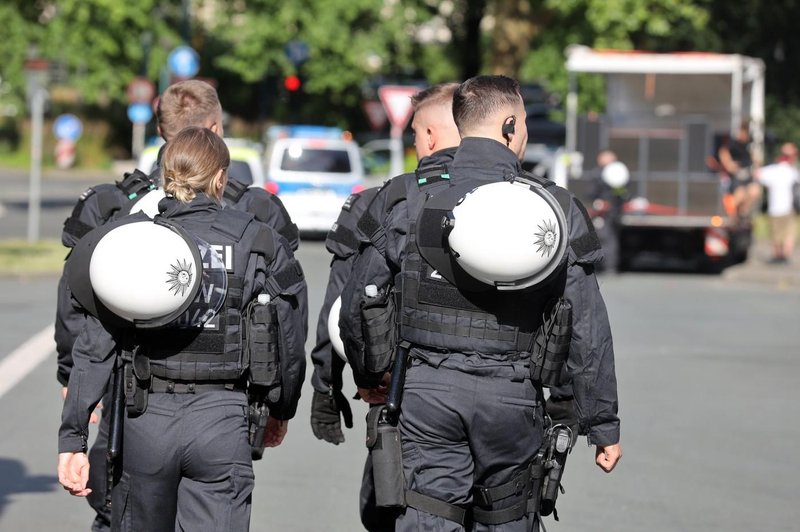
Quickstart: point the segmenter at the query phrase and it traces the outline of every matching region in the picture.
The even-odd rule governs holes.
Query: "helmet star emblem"
[[[191,285],[193,272],[191,272],[192,264],[184,260],[178,259],[175,264],[171,265],[172,270],[167,272],[168,280],[165,282],[169,284],[169,290],[174,292],[175,295],[184,296],[187,288]]]
[[[550,220],[546,220],[537,226],[538,230],[535,234],[536,239],[534,245],[539,246],[536,252],[540,252],[542,256],[550,256],[555,246],[557,237],[556,227],[554,222]]]

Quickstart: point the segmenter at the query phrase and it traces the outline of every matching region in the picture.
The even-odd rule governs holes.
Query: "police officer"
[[[122,473],[113,491],[112,528],[116,530],[248,530],[254,479],[248,435],[248,392],[262,389],[270,411],[262,443],[267,447],[280,445],[296,409],[305,370],[304,347],[306,324],[300,309],[307,299],[305,280],[286,240],[250,214],[220,206],[230,156],[221,138],[207,128],[192,127],[182,130],[165,147],[162,164],[166,198],[159,203],[159,214],[153,222],[143,215],[133,215],[86,234],[67,264],[69,283],[77,300],[100,318],[88,317],[73,350],[74,367],[70,376],[59,435],[59,481],[72,495],[87,496],[92,490],[86,487],[90,468],[86,452],[88,414],[100,400],[112,373],[123,370],[126,405]],[[137,226],[129,221],[144,221],[146,228],[169,226],[205,244],[204,251],[215,250],[226,273],[215,284],[228,286],[222,293],[210,286],[199,287],[191,307],[182,307],[176,321],[150,320],[148,315],[164,296],[164,287],[176,296],[201,278],[205,284],[210,273],[191,269],[199,260],[174,260],[155,277],[137,278],[137,270],[126,269],[130,247],[143,256],[138,267],[161,261],[164,248],[132,231],[121,238],[118,231]],[[130,285],[142,298],[118,294]],[[210,313],[201,305],[210,301],[218,302]],[[93,293],[87,295],[87,271]],[[200,257],[206,265],[211,259],[204,254]],[[197,314],[204,319],[198,327]]]
[[[403,504],[405,508],[396,521],[396,530],[537,530],[545,476],[545,420],[542,409],[544,385],[554,385],[563,366],[572,380],[579,429],[596,448],[596,463],[611,472],[621,455],[612,341],[605,307],[593,272],[603,253],[585,209],[572,195],[546,181],[524,176],[520,163],[527,140],[524,107],[517,82],[504,76],[479,76],[462,83],[453,97],[453,114],[462,139],[445,181],[433,188],[408,188],[407,199],[394,205],[386,217],[384,249],[366,245],[355,260],[354,271],[343,290],[340,322],[347,356],[359,387],[379,388],[391,366],[410,352],[409,369],[394,365],[393,382],[405,379],[398,425],[402,442]],[[372,333],[372,322],[398,322],[396,352],[386,352],[386,339]],[[374,310],[382,305],[388,318]],[[527,216],[530,223],[514,222]]]
[[[388,182],[382,187],[374,187],[352,195],[344,204],[339,217],[326,238],[326,247],[333,255],[328,284],[323,305],[318,319],[316,344],[311,354],[314,370],[311,381],[314,388],[311,413],[312,431],[317,438],[337,445],[344,441],[340,416],[344,416],[346,427],[352,428],[352,412],[342,391],[342,373],[345,363],[341,355],[337,356],[331,343],[329,320],[332,308],[352,270],[352,264],[361,242],[371,238],[380,239],[378,218],[382,218],[388,205],[401,199],[391,196],[399,191]],[[401,176],[395,179],[417,179],[417,174],[439,176],[446,171],[446,166],[452,159],[460,138],[452,116],[452,96],[458,84],[446,83],[433,86],[419,92],[411,98],[414,115],[411,125],[415,135],[415,150],[419,162],[417,172]],[[375,507],[372,479],[372,467],[369,454],[365,467],[360,503],[360,512],[363,526],[369,531],[394,530],[394,512]],[[363,400],[373,405],[385,403],[385,391],[362,388],[358,390]],[[338,335],[338,323],[334,329]]]
[[[138,170],[125,176],[121,182],[100,184],[90,188],[81,195],[69,218],[65,222],[62,234],[62,243],[70,249],[89,231],[148,202],[151,210],[157,207],[161,170],[157,167],[149,176]],[[158,130],[163,139],[167,142],[186,126],[204,126],[223,137],[223,122],[222,109],[215,89],[207,83],[196,80],[185,80],[169,86],[159,99],[157,109]],[[239,210],[253,213],[257,219],[272,227],[288,240],[293,251],[297,249],[299,241],[297,228],[278,197],[259,187],[247,187],[234,177],[228,179],[223,196],[223,203]],[[65,393],[72,366],[72,347],[84,323],[84,314],[73,307],[65,276],[61,277],[58,288],[55,336],[57,351],[57,378],[62,387],[62,397]],[[90,485],[94,491],[86,498],[96,513],[92,528],[94,532],[109,530],[110,510],[105,502],[106,468],[101,466],[105,461],[108,432],[107,415],[100,420],[98,432],[89,456],[93,465]]]
[[[595,215],[593,222],[602,245],[604,259],[600,265],[603,271],[614,273],[618,271],[619,265],[621,223],[624,204],[629,198],[628,185],[630,178],[629,170],[625,164],[618,160],[616,153],[608,149],[600,151],[597,157],[597,168],[595,172],[592,194],[592,205]]]

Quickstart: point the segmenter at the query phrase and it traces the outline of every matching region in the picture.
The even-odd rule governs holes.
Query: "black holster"
[[[569,301],[563,298],[559,298],[552,301],[548,306],[548,310],[544,313],[542,325],[537,331],[533,339],[530,364],[531,379],[536,383],[546,387],[559,386],[561,378],[562,368],[568,357],[572,330],[572,307]]]
[[[375,492],[376,507],[405,507],[405,484],[403,474],[401,441],[399,429],[395,423],[390,422],[386,407],[376,407],[371,408],[367,415],[367,446],[369,450],[373,468],[372,472]]]
[[[135,417],[144,413],[147,409],[148,397],[151,376],[150,369],[149,358],[139,351],[138,347],[129,351],[124,348],[122,352],[123,368],[123,378],[125,403],[129,417]]]
[[[545,473],[542,485],[540,508],[540,514],[544,517],[553,513],[555,520],[558,520],[558,514],[555,507],[559,491],[564,492],[561,482],[567,457],[571,451],[572,439],[572,430],[565,425],[557,424],[547,431],[545,442],[545,454],[543,462]]]
[[[250,386],[248,390],[248,440],[251,447],[251,456],[252,460],[259,460],[263,457],[264,447],[264,438],[269,411],[265,398],[266,391],[261,391],[255,386]]]

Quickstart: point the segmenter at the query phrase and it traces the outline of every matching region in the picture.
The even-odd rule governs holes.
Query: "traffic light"
[[[296,92],[300,90],[302,83],[300,77],[296,75],[289,75],[284,78],[284,86],[287,91],[292,92]]]

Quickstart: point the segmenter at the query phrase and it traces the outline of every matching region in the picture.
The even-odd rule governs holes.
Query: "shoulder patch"
[[[78,201],[82,202],[86,200],[87,198],[96,193],[95,189],[93,187],[89,187],[91,188],[86,189],[79,197]]]
[[[345,201],[342,206],[342,210],[345,211],[350,212],[352,208],[356,201],[360,198],[359,194],[351,194]]]

